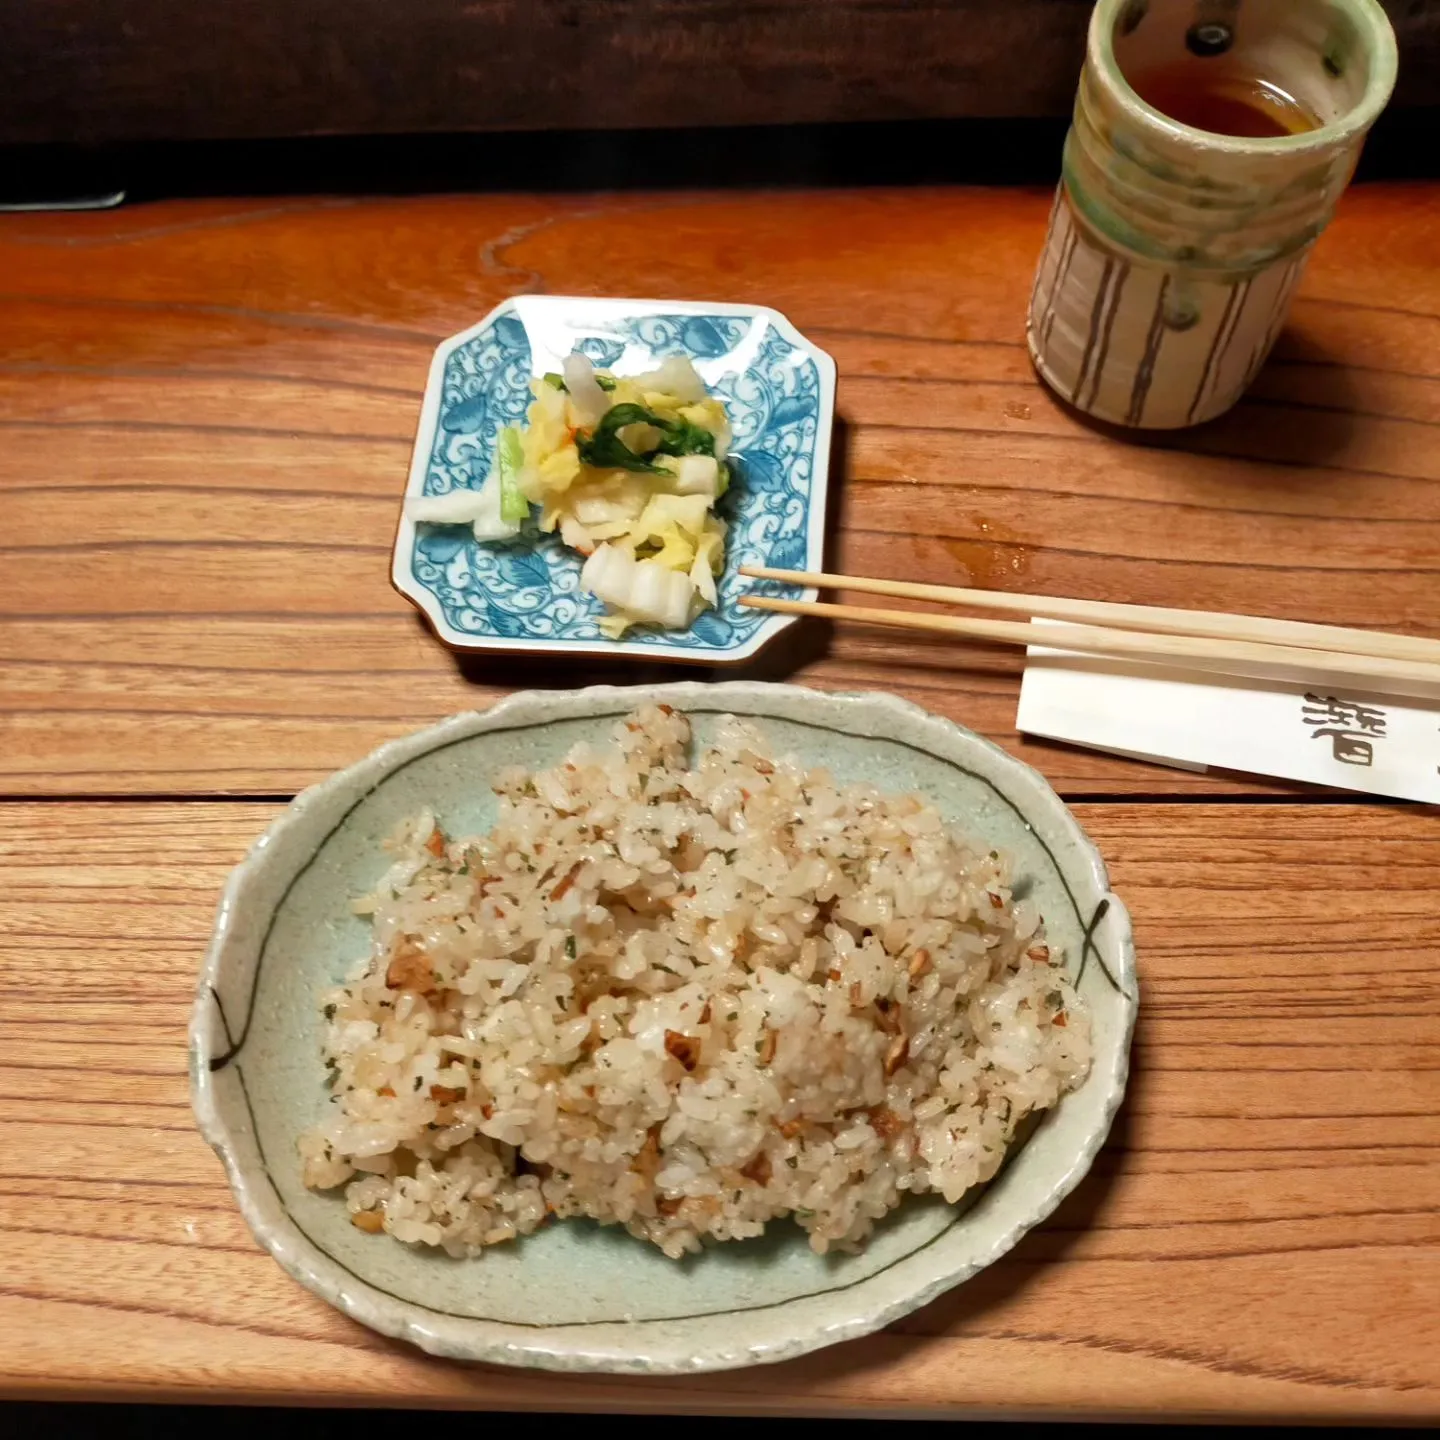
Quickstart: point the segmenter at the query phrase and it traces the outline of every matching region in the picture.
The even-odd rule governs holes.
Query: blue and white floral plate
[[[666,354],[688,354],[708,387],[725,401],[733,431],[736,478],[719,507],[730,528],[717,608],[705,612],[683,633],[638,628],[616,642],[599,633],[600,603],[579,590],[580,556],[531,526],[514,543],[478,543],[464,527],[416,524],[402,514],[392,560],[392,583],[425,614],[441,641],[458,650],[627,655],[702,664],[734,663],[752,656],[795,619],[740,607],[742,592],[813,598],[813,591],[741,578],[740,565],[821,570],[836,370],[833,358],[804,338],[781,313],[765,307],[688,301],[656,301],[519,295],[503,302],[479,324],[442,342],[432,362],[406,494],[428,496],[480,485],[488,474],[500,429],[525,417],[532,378],[557,369],[573,349],[622,375],[652,370]]]

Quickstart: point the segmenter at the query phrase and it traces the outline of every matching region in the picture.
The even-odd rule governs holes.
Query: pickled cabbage
[[[686,356],[667,356],[655,371],[628,378],[599,371],[578,351],[566,357],[561,370],[534,380],[525,428],[507,427],[498,434],[495,465],[482,488],[411,500],[406,509],[414,521],[438,524],[471,524],[480,540],[514,539],[536,506],[538,531],[555,534],[584,557],[580,586],[607,607],[600,628],[615,638],[635,624],[686,629],[703,609],[719,603],[715,580],[724,568],[725,523],[713,510],[732,479],[726,458],[732,435],[723,403],[711,395]]]

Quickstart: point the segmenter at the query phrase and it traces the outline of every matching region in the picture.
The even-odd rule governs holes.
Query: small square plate
[[[475,326],[444,341],[435,352],[426,389],[406,496],[435,495],[481,484],[489,472],[500,429],[525,419],[532,378],[560,369],[565,356],[578,348],[598,366],[624,376],[651,370],[668,354],[688,354],[709,389],[724,400],[733,431],[736,477],[718,509],[730,526],[717,608],[704,611],[687,631],[634,630],[615,642],[598,630],[600,603],[579,589],[581,558],[553,535],[540,536],[531,522],[513,543],[477,543],[466,527],[416,524],[401,513],[392,560],[392,583],[425,614],[440,640],[456,650],[625,655],[702,664],[726,664],[748,659],[796,618],[740,607],[742,592],[813,598],[813,591],[741,578],[740,565],[821,570],[836,371],[834,361],[772,308],[722,303],[518,295],[504,302]]]

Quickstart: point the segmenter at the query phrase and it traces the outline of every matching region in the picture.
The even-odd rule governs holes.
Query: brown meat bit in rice
[[[763,1066],[769,1066],[773,1061],[775,1056],[778,1037],[777,1032],[768,1028],[763,1033],[761,1039],[756,1042],[756,1057],[759,1064]]]
[[[699,870],[710,852],[703,844],[692,835],[685,835],[674,851],[672,862],[677,872],[681,874],[689,875]]]
[[[381,1212],[370,1210],[355,1212],[351,1217],[351,1223],[356,1228],[369,1234],[378,1234],[384,1231],[384,1217]]]
[[[685,1202],[685,1196],[657,1196],[656,1201],[656,1208],[659,1215],[665,1218],[671,1218],[675,1216]]]
[[[911,1123],[884,1105],[869,1111],[870,1125],[882,1139],[887,1141],[907,1131]]]
[[[659,1168],[660,1160],[659,1134],[661,1126],[657,1124],[651,1127],[641,1148],[631,1163],[630,1170],[648,1179],[652,1179]]]
[[[386,987],[393,990],[410,990],[423,995],[434,994],[438,987],[429,958],[413,941],[407,939],[402,942],[386,969]]]
[[[678,1061],[687,1072],[693,1072],[698,1064],[700,1053],[700,1039],[667,1029],[664,1042],[666,1051],[670,1056]]]
[[[768,1185],[773,1173],[771,1160],[767,1153],[762,1149],[743,1167],[738,1171],[742,1176],[762,1187]]]
[[[802,1134],[808,1126],[809,1122],[803,1118],[797,1117],[786,1121],[777,1123],[776,1128],[784,1138],[792,1139]]]
[[[465,1097],[467,1092],[464,1088],[443,1086],[438,1084],[432,1084],[429,1089],[430,1098],[441,1106],[450,1106],[461,1102]]]
[[[433,857],[440,858],[446,853],[446,839],[440,827],[436,825],[425,843],[425,848]]]
[[[1038,963],[1049,963],[1051,958],[1050,949],[1045,945],[1037,945],[1030,948],[1025,952],[1028,958]]]
[[[877,1027],[888,1034],[894,1035],[899,1032],[901,1025],[901,1017],[898,1010],[888,998],[881,996],[875,1001],[876,1023]]]
[[[992,908],[999,910],[1004,908],[1004,900],[997,892],[987,890],[986,893]]]
[[[573,886],[583,867],[583,862],[576,862],[565,876],[559,881],[551,892],[550,898],[553,902],[560,900]]]
[[[905,1062],[908,1052],[908,1038],[900,1033],[893,1038],[885,1054],[883,1065],[884,1072],[887,1077],[892,1076]]]
[[[389,1098],[395,1098],[396,1092],[393,1087],[386,1085],[380,1087],[376,1092],[378,1096]]]

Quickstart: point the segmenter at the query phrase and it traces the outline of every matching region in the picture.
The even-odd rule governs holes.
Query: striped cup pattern
[[[1105,421],[1136,428],[1177,428],[1200,423],[1230,409],[1257,373],[1278,335],[1309,252],[1309,245],[1249,273],[1211,276],[1150,263],[1108,245],[1077,215],[1063,181],[1058,189],[1032,293],[1026,336],[1033,362],[1049,386],[1076,408]]]

